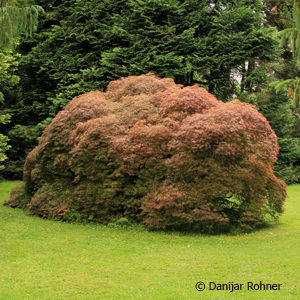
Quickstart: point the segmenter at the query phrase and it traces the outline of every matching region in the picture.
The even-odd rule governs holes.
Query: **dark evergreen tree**
[[[219,98],[227,102],[235,92],[237,84],[232,75],[235,70],[241,72],[247,62],[257,60],[262,63],[271,59],[276,43],[270,32],[261,26],[263,9],[259,1],[222,1],[170,0],[165,1],[145,0],[89,0],[45,1],[41,0],[36,2],[47,12],[41,21],[37,35],[19,47],[23,57],[20,63],[19,74],[22,79],[17,92],[9,98],[11,110],[14,114],[12,124],[8,129],[8,133],[12,140],[13,150],[10,155],[10,165],[16,165],[17,160],[20,167],[28,150],[34,146],[45,124],[76,95],[95,89],[104,89],[108,82],[119,77],[152,72],[161,77],[173,77],[176,83],[187,85],[202,84]],[[255,83],[249,79],[256,68],[248,68],[243,77],[247,77],[245,90],[251,90]],[[12,168],[6,172],[13,172]]]

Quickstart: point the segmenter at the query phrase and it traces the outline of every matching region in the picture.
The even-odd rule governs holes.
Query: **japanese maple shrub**
[[[106,224],[123,217],[144,223],[149,229],[180,229],[210,232],[227,230],[230,226],[252,228],[262,225],[267,215],[277,218],[283,211],[283,204],[286,197],[285,183],[274,176],[272,168],[277,158],[278,152],[277,138],[264,116],[257,112],[254,106],[236,100],[226,103],[219,101],[204,89],[198,86],[186,87],[176,84],[170,79],[161,79],[151,74],[132,76],[111,82],[105,92],[94,91],[74,98],[53,120],[45,130],[36,148],[28,155],[24,168],[24,186],[13,192],[6,205],[26,208],[29,215],[37,215],[45,218],[69,220],[75,215],[77,220],[84,219]]]

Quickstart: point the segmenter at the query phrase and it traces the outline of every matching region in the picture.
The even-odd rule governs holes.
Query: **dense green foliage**
[[[5,152],[11,147],[7,144],[8,140],[8,137],[3,135],[4,134],[0,134],[0,163],[1,163],[7,158],[6,154],[5,156]],[[8,121],[10,117],[8,114],[5,114],[0,116],[0,124],[6,124]],[[3,167],[2,163],[1,165],[0,164],[0,169],[4,168]]]
[[[48,118],[53,116],[75,96],[94,89],[103,90],[109,81],[124,76],[153,72],[157,75],[171,77],[178,83],[189,85],[200,83],[220,99],[228,101],[236,90],[238,83],[234,76],[234,70],[241,73],[244,91],[251,92],[258,83],[262,85],[266,77],[256,77],[257,71],[252,67],[245,69],[246,62],[259,60],[260,64],[265,64],[274,58],[278,42],[272,35],[272,30],[261,27],[263,6],[257,1],[208,1],[180,0],[156,1],[152,0],[138,1],[129,0],[99,1],[95,0],[85,1],[67,0],[69,1],[35,1],[46,10],[45,16],[41,17],[38,33],[34,38],[20,45],[19,50],[23,55],[20,64],[19,73],[22,79],[18,91],[9,100],[9,105],[14,116],[7,132],[11,140],[12,148],[9,161],[10,166],[6,171],[6,176],[13,176],[19,172],[26,154],[35,146],[45,124],[49,123]]]
[[[8,92],[13,87],[16,85],[19,79],[14,73],[17,63],[14,56],[9,51],[14,47],[16,38],[18,38],[21,34],[25,34],[27,37],[32,36],[33,32],[37,30],[38,16],[44,10],[39,6],[33,5],[30,1],[22,0],[24,1],[14,0],[1,0],[0,3],[0,110],[0,126],[9,123],[11,115],[7,113],[3,112],[4,104],[4,94]],[[4,152],[11,148],[7,143],[9,139],[6,135],[0,134],[0,163],[4,161],[7,157]],[[3,165],[0,165],[0,169],[2,169]]]
[[[280,31],[281,41],[281,45],[287,45],[292,52],[298,73],[295,77],[293,74],[289,74],[289,78],[279,83],[278,85],[279,89],[282,84],[289,87],[291,97],[293,100],[295,107],[298,108],[300,101],[300,0],[292,0],[293,8],[291,11],[291,15],[289,19],[289,23],[286,28]]]
[[[40,14],[38,32],[31,38],[22,41],[17,50],[22,54],[17,75],[22,79],[17,86],[7,91],[5,97],[5,106],[12,116],[11,122],[1,128],[3,134],[9,137],[11,146],[2,176],[9,178],[21,178],[22,171],[26,155],[35,147],[40,136],[55,114],[75,96],[96,89],[103,90],[109,81],[124,76],[153,72],[157,75],[171,77],[178,83],[189,85],[197,84],[205,87],[220,99],[226,102],[236,97],[243,101],[255,103],[259,111],[263,112],[279,137],[279,144],[281,151],[275,170],[277,175],[288,182],[299,182],[298,161],[299,127],[300,121],[299,112],[291,105],[296,103],[298,95],[296,84],[300,74],[300,65],[292,51],[297,46],[291,48],[289,43],[283,39],[281,48],[276,30],[283,31],[285,38],[298,23],[293,4],[300,2],[283,0],[269,1],[209,1],[179,0],[157,1],[153,0],[135,1],[114,0],[112,1],[88,0],[49,1],[39,0],[34,2],[45,10],[45,14]],[[289,85],[289,94],[294,97],[289,101],[283,91]],[[289,130],[280,130],[276,123],[280,119],[280,126],[289,127]],[[267,99],[273,105],[265,106]],[[293,147],[287,147],[290,142]]]
[[[0,3],[0,49],[8,50],[13,48],[15,39],[23,34],[28,37],[33,35],[31,34],[36,31],[38,23],[38,16],[44,11],[41,7],[36,5],[32,5],[32,1],[24,0],[1,0]]]
[[[227,231],[231,226],[250,228],[263,224],[266,214],[276,218],[283,210],[283,204],[286,194],[284,182],[274,176],[272,169],[278,154],[277,138],[267,121],[252,105],[235,101],[224,103],[218,100],[204,89],[197,86],[185,87],[176,84],[170,79],[160,79],[151,74],[127,77],[110,83],[105,93],[96,91],[74,98],[53,120],[45,130],[36,148],[28,155],[24,169],[25,186],[14,191],[6,205],[28,208],[28,213],[48,218],[69,220],[80,219],[106,223],[125,217],[144,222],[150,229],[191,229],[206,232]]]
[[[254,104],[258,110],[260,112],[265,116],[278,137],[278,141],[280,152],[276,163],[274,169],[276,176],[284,180],[288,184],[300,181],[300,153],[299,124],[297,124],[297,118],[295,118],[291,105],[291,99],[286,89],[282,86],[278,89],[277,84],[273,83],[266,88],[259,92],[251,95],[247,94],[241,94],[239,98],[240,100]]]
[[[272,128],[278,137],[278,141],[280,150],[279,154],[278,161],[275,167],[275,174],[284,180],[288,184],[295,182],[300,182],[300,140],[295,129],[297,127],[296,120],[290,107],[291,100],[286,90],[282,88],[281,90],[276,89],[272,84],[268,89],[257,95],[257,99],[259,111],[266,116]],[[297,128],[298,132],[299,135],[299,128]]]
[[[7,51],[5,52],[0,51],[0,129],[5,124],[9,123],[11,116],[7,111],[7,107],[6,107],[4,102],[6,93],[18,83],[19,77],[14,74],[18,65],[17,56],[13,55],[12,53]],[[5,152],[11,147],[7,144],[8,140],[8,137],[0,133],[0,169],[4,168],[1,163],[7,158]]]
[[[300,182],[300,171],[299,167],[300,163],[300,117],[298,108],[300,96],[300,58],[299,53],[300,47],[300,0],[294,0],[290,1],[282,0],[279,1],[270,1],[273,13],[268,14],[267,19],[270,23],[278,28],[283,50],[281,57],[272,67],[274,77],[269,87],[263,90],[262,92],[255,95],[256,99],[255,101],[259,110],[266,116],[279,139],[280,152],[278,161],[275,167],[275,173],[289,184],[293,182]]]
[[[295,1],[277,0],[278,1],[265,1],[265,26],[275,26],[279,31],[278,35],[281,40],[281,54],[270,64],[261,65],[256,69],[257,75],[254,71],[254,78],[256,87],[254,93],[243,92],[243,81],[241,85],[241,91],[238,95],[238,99],[255,104],[258,110],[266,116],[272,128],[278,137],[280,151],[278,160],[275,166],[275,173],[279,178],[283,179],[289,184],[300,181],[299,159],[300,157],[300,120],[299,109],[296,109],[300,94],[299,89],[300,63],[298,56],[295,51],[297,42],[297,33],[294,37],[291,33],[299,31],[299,22],[296,17],[297,13],[296,8],[296,3],[299,7],[299,1]],[[259,80],[264,83],[260,84]],[[290,44],[293,40],[293,45]]]

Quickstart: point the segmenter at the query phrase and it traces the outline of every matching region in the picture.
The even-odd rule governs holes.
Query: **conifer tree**
[[[283,80],[279,81],[276,88],[279,92],[282,86],[286,86],[288,88],[290,96],[293,100],[294,105],[297,109],[299,107],[300,97],[300,0],[293,0],[289,2],[280,3],[277,7],[277,5],[272,8],[272,11],[277,15],[279,9],[282,11],[286,11],[288,6],[288,11],[291,13],[285,13],[283,18],[285,26],[279,33],[281,40],[281,45],[289,48],[292,53],[293,59],[292,61],[295,69],[296,69],[296,74],[291,74],[289,71],[288,77]],[[290,2],[292,2],[292,8]]]
[[[42,6],[47,13],[41,20],[38,33],[28,42],[22,43],[19,48],[23,55],[20,65],[19,72],[22,77],[19,87],[17,100],[12,99],[11,109],[16,114],[8,131],[13,144],[11,162],[25,156],[29,146],[34,147],[41,132],[41,127],[75,96],[96,89],[103,90],[108,82],[122,76],[135,75],[152,72],[161,77],[172,77],[178,84],[189,85],[198,84],[207,88],[222,100],[230,100],[235,91],[236,84],[231,75],[232,70],[242,67],[249,59],[264,61],[272,59],[272,53],[277,44],[268,30],[261,28],[262,10],[259,1],[224,1],[168,0],[164,1],[148,0],[77,0],[53,1],[40,0],[35,3]],[[251,71],[246,76],[251,77]]]

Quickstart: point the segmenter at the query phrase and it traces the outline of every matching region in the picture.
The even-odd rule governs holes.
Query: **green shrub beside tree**
[[[12,54],[12,52],[8,51],[0,51],[0,128],[3,128],[3,125],[10,122],[11,115],[7,112],[8,110],[6,106],[5,100],[5,96],[8,91],[17,85],[19,78],[18,76],[14,75],[18,65],[17,56]],[[0,134],[0,169],[4,169],[3,168],[2,162],[6,160],[7,157],[5,153],[11,147],[7,143],[9,139],[6,135]]]

